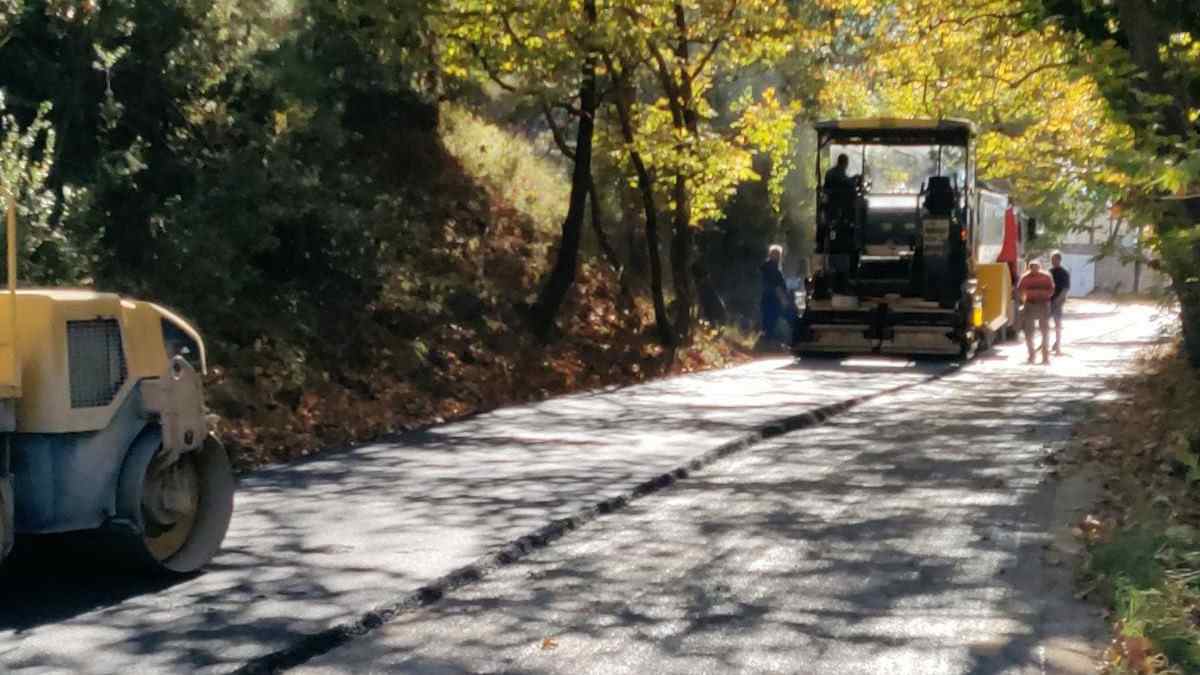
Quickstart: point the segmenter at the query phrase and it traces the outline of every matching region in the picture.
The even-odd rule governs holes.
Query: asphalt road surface
[[[1046,547],[1086,494],[1086,486],[1052,481],[1041,459],[1066,438],[1072,421],[1138,348],[1156,339],[1163,321],[1152,308],[1074,302],[1064,356],[1049,367],[1024,365],[1024,346],[1005,346],[956,372],[945,363],[866,359],[793,363],[790,359],[505,409],[401,439],[262,471],[243,479],[227,547],[207,573],[169,585],[95,576],[84,564],[33,557],[0,575],[0,672],[226,672],[396,599],[555,519],[611,496],[780,417],[866,394],[893,390],[822,424],[763,442],[579,530],[428,607],[403,613],[384,626],[300,666],[307,672],[624,672],[1001,673],[1086,672],[1100,628],[1093,612],[1073,602],[1067,573]]]

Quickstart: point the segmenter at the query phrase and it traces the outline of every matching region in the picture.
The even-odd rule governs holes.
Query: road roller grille
[[[122,341],[120,325],[116,319],[108,318],[85,321],[67,321],[69,383],[71,408],[83,408],[105,406],[111,403],[126,381],[128,374]]]

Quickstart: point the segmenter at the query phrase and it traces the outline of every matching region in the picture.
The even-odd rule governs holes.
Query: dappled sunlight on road
[[[426,610],[404,615],[380,631],[312,662],[302,672],[624,672],[1040,673],[1045,660],[1087,652],[1085,639],[1098,629],[1083,610],[1048,609],[1048,603],[1072,606],[1071,590],[1044,576],[1043,544],[1048,543],[1053,485],[1041,461],[1068,436],[1074,415],[1134,353],[1132,345],[1154,342],[1153,316],[1121,313],[1120,322],[1085,326],[1110,332],[1114,347],[1095,347],[1047,367],[1024,365],[1024,345],[1009,346],[947,379],[877,399],[818,427],[786,435],[690,477],[662,496],[640,501],[627,512],[597,521],[558,544]]]
[[[1103,389],[1102,376],[1120,366],[1145,338],[1152,311],[1134,307],[1112,315],[1100,308],[1074,318],[1067,347],[1075,352],[1047,368],[1023,365],[1024,345],[1007,345],[946,380],[904,391],[825,426],[793,434],[681,483],[672,498],[644,500],[628,521],[624,513],[568,537],[579,550],[549,553],[508,573],[563,581],[536,594],[461,596],[434,610],[433,618],[494,609],[495,631],[468,640],[461,659],[507,649],[542,658],[527,639],[534,632],[558,635],[563,621],[596,640],[632,630],[612,657],[690,654],[691,635],[727,635],[722,626],[774,631],[752,649],[731,632],[724,647],[701,640],[683,664],[769,664],[794,649],[798,637],[836,652],[831,640],[870,645],[885,656],[913,649],[951,661],[958,647],[938,641],[959,621],[981,622],[1006,635],[1017,633],[1026,614],[1000,616],[991,601],[1013,595],[1004,584],[983,583],[984,571],[1013,564],[1022,514],[1038,485],[1026,422],[998,411],[1044,407],[1057,415]],[[843,360],[764,360],[744,367],[509,408],[378,444],[261,471],[244,478],[227,546],[208,573],[169,586],[64,573],[50,580],[29,569],[0,577],[7,607],[31,608],[0,619],[0,669],[23,671],[224,670],[396,598],[546,523],[632,486],[775,419],[859,395],[920,383],[950,369],[944,362],[860,357]],[[954,580],[942,593],[927,597],[912,587],[913,580]],[[531,600],[551,602],[558,616],[587,618],[583,625],[541,615]],[[421,613],[403,616],[395,625],[413,628],[432,617]],[[901,624],[921,616],[920,644]],[[589,558],[611,550],[621,554],[611,567]],[[654,521],[682,523],[664,530],[642,519],[661,508]],[[1038,423],[1065,433],[1066,417]],[[588,662],[559,658],[565,673]],[[913,612],[865,617],[864,609]],[[689,590],[682,599],[667,592],[679,585]],[[1071,346],[1075,335],[1083,336],[1094,345]],[[949,414],[931,418],[930,405]],[[986,533],[987,545],[968,541]],[[610,649],[603,639],[588,649]],[[543,668],[531,660],[521,670]]]
[[[106,592],[93,592],[91,575],[66,572],[65,583],[79,592],[47,604],[42,601],[60,582],[41,581],[35,569],[0,580],[12,602],[32,609],[0,620],[0,666],[110,673],[131,664],[162,669],[225,669],[249,658],[283,648],[301,634],[315,632],[354,617],[378,603],[405,594],[558,517],[631,489],[634,485],[774,419],[863,394],[921,381],[947,368],[947,364],[920,364],[896,373],[892,364],[848,365],[823,361],[799,364],[782,357],[738,368],[664,380],[604,393],[587,393],[506,409],[404,436],[399,441],[324,454],[308,461],[265,469],[243,479],[237,498],[237,511],[224,549],[207,573],[164,589],[129,580],[103,581]],[[90,667],[89,654],[101,645],[106,658]]]

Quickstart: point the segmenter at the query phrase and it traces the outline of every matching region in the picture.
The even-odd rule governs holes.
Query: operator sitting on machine
[[[843,153],[838,156],[836,164],[827,171],[824,178],[823,186],[832,222],[838,222],[853,216],[857,183],[856,179],[848,175],[849,156]]]
[[[835,293],[845,292],[848,276],[857,264],[858,251],[854,233],[856,205],[861,177],[848,176],[849,156],[843,153],[838,156],[836,164],[826,172],[823,184],[826,208],[826,224],[819,236],[821,248],[831,253],[830,263],[833,269],[833,289]]]

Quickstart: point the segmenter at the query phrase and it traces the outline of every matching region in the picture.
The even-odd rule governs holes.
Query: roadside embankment
[[[1200,427],[1200,372],[1188,366],[1175,340],[1145,349],[1138,357],[1134,373],[1112,379],[1109,395],[1097,405],[1089,419],[1077,429],[1074,446],[1077,458],[1099,468],[1103,477],[1103,499],[1077,523],[1074,534],[1087,542],[1088,552],[1080,579],[1081,593],[1103,602],[1113,627],[1113,640],[1106,653],[1104,667],[1108,673],[1200,673]]]

